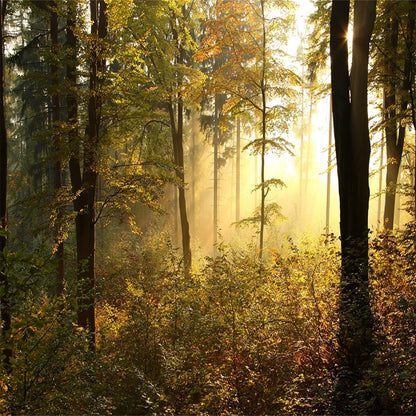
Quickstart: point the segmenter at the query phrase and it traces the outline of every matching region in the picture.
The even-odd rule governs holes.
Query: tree
[[[82,156],[83,160],[82,169],[80,164],[81,156],[79,149],[79,137],[70,136],[77,142],[69,144],[75,151],[71,158],[70,169],[72,189],[75,196],[74,207],[76,214],[77,275],[78,287],[78,306],[77,315],[78,325],[88,330],[90,334],[90,349],[95,349],[95,235],[96,213],[96,191],[98,172],[98,157],[101,135],[101,112],[103,96],[103,73],[105,69],[105,61],[103,55],[103,40],[107,34],[106,4],[104,0],[90,0],[91,32],[91,37],[89,61],[89,85],[88,116]],[[72,21],[73,10],[69,10],[71,14],[66,27],[70,35],[68,45],[71,49],[74,45]],[[76,112],[72,101],[68,118],[73,121]],[[72,84],[74,68],[73,65],[67,69]]]
[[[45,225],[50,223],[50,214],[53,198],[53,171],[52,138],[56,132],[52,125],[52,91],[56,89],[51,68],[58,63],[59,58],[55,59],[50,36],[50,11],[49,2],[32,0],[24,7],[25,3],[20,4],[16,10],[19,14],[19,25],[16,40],[13,44],[15,51],[8,59],[14,70],[10,88],[13,98],[11,102],[13,108],[10,119],[10,155],[9,162],[13,172],[20,172],[17,178],[14,174],[13,185],[10,189],[10,197],[14,200],[10,207],[9,215],[17,223],[10,241],[14,250],[21,248],[22,243],[30,250],[34,250],[39,236],[50,238],[50,232]],[[56,280],[49,286],[55,286]]]
[[[184,129],[184,101],[182,89],[183,88],[184,76],[178,72],[176,85],[169,86],[178,89],[177,93],[167,99],[167,107],[169,115],[174,157],[174,161],[177,167],[177,176],[179,180],[178,194],[179,200],[179,208],[182,238],[182,243],[185,273],[188,274],[192,266],[191,253],[189,225],[187,211],[185,193],[185,180],[183,143]],[[181,67],[185,64],[185,46],[180,35],[184,29],[184,20],[190,11],[183,5],[181,9],[177,10],[171,9],[169,15],[172,38],[176,48],[174,59],[177,65]]]
[[[241,2],[233,1],[221,1],[217,3],[214,18],[207,23],[208,29],[203,41],[204,46],[196,56],[197,60],[202,61],[214,58],[225,50],[230,58],[211,75],[210,90],[227,94],[229,98],[224,106],[224,112],[241,113],[250,113],[260,134],[246,146],[255,155],[261,155],[261,176],[260,183],[256,185],[255,190],[260,190],[261,196],[260,205],[252,217],[242,221],[246,223],[259,223],[259,258],[263,255],[265,225],[270,223],[272,217],[279,214],[281,208],[276,204],[266,204],[266,197],[272,188],[284,186],[283,180],[274,178],[266,179],[265,166],[265,156],[269,150],[277,153],[290,152],[291,146],[285,138],[292,114],[294,94],[293,87],[299,80],[294,73],[286,67],[278,57],[281,54],[292,19],[292,3],[288,1],[274,3],[262,0]],[[269,9],[275,6],[279,13],[277,18],[268,18]],[[279,104],[271,104],[274,99]]]
[[[0,239],[0,251],[2,258],[0,272],[0,289],[1,291],[0,300],[2,328],[1,333],[1,338],[3,345],[2,355],[5,368],[7,372],[11,372],[11,361],[12,351],[8,345],[11,327],[11,319],[9,281],[6,270],[5,257],[7,254],[7,188],[8,166],[8,158],[7,156],[8,144],[6,124],[5,99],[5,32],[4,27],[8,4],[7,0],[0,1],[0,69],[0,224],[1,228]]]
[[[335,406],[339,413],[357,413],[360,403],[359,393],[363,380],[371,362],[371,356],[373,349],[372,323],[368,279],[368,218],[369,186],[368,182],[370,149],[367,102],[367,71],[369,56],[369,44],[376,13],[376,0],[354,2],[354,25],[351,74],[348,65],[348,43],[347,38],[350,8],[350,0],[333,0],[330,27],[331,84],[332,90],[334,130],[337,161],[340,206],[341,250],[342,265],[339,306],[339,366],[335,391]]]
[[[236,136],[236,168],[235,166],[236,174],[236,204],[235,221],[238,222],[240,221],[240,199],[241,165],[241,121],[240,117],[237,117]]]
[[[201,80],[201,73],[192,66],[191,55],[196,50],[196,45],[192,35],[192,30],[195,23],[194,17],[196,4],[186,0],[175,3],[168,1],[162,0],[153,3],[152,9],[143,11],[141,2],[135,2],[134,17],[143,14],[143,18],[139,24],[132,17],[134,36],[145,58],[146,74],[148,81],[149,93],[147,100],[152,103],[153,108],[159,110],[159,117],[169,124],[172,147],[173,158],[178,186],[178,196],[184,266],[185,273],[189,274],[192,264],[190,235],[186,199],[186,191],[184,153],[184,141],[186,114],[191,102],[190,98],[195,87]]]
[[[383,124],[387,154],[386,187],[384,213],[384,229],[393,230],[398,177],[402,158],[406,128],[410,121],[410,115],[408,110],[411,93],[411,75],[412,55],[406,46],[413,43],[415,19],[412,2],[406,1],[400,2],[395,1],[391,2],[380,2],[379,13],[375,33],[374,48],[376,63],[372,71],[376,89],[381,84],[383,91]]]
[[[57,198],[62,188],[63,183],[62,178],[62,163],[60,159],[61,153],[61,135],[58,127],[60,120],[60,96],[59,92],[60,78],[60,67],[55,63],[51,65],[52,86],[54,90],[52,93],[52,129],[54,133],[53,144],[55,154],[54,167],[54,188]],[[64,251],[64,244],[61,227],[63,214],[62,207],[59,207],[56,214],[55,239],[56,256],[58,263],[57,277],[55,293],[62,296],[65,276]],[[59,21],[56,1],[50,1],[50,21],[51,45],[52,53],[56,56],[55,61],[59,53]]]

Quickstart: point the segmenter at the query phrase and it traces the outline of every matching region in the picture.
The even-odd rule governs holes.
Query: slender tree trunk
[[[241,178],[240,180],[241,170],[241,121],[239,116],[237,119],[236,146],[236,222],[240,221],[240,184]]]
[[[396,229],[400,229],[400,225],[401,207],[401,194],[399,190],[396,190],[395,210],[395,225]],[[400,187],[402,172],[402,166],[400,166],[398,174],[397,183]]]
[[[254,181],[256,188],[257,186],[258,184],[258,156],[256,153],[254,156]],[[255,212],[258,208],[258,190],[257,188],[255,189],[254,194],[254,210]],[[255,129],[255,139],[257,142],[258,138],[258,131],[256,127]]]
[[[175,244],[178,245],[179,243],[179,208],[178,195],[178,191],[176,185],[173,185],[172,189],[173,193],[174,209],[174,232]]]
[[[390,159],[387,155],[388,164],[387,162],[386,183],[385,201],[384,214],[384,228],[387,230],[393,230],[395,213],[395,207],[397,187],[399,168],[397,157],[392,156],[390,151]]]
[[[396,119],[401,118],[408,108],[409,100],[403,97],[403,92],[411,92],[412,86],[411,82],[412,60],[412,56],[409,52],[405,58],[403,69],[397,69],[398,64],[397,59],[399,28],[399,19],[393,12],[386,28],[385,45],[386,51],[391,51],[386,58],[385,67],[387,79],[384,89],[384,107],[386,147],[387,159],[386,188],[384,219],[384,228],[387,230],[392,230],[394,225],[395,205],[398,177],[401,164],[405,135],[405,126]],[[407,21],[406,36],[407,38],[406,43],[413,43],[415,17],[411,9]],[[403,80],[400,86],[397,78],[403,75]],[[390,6],[394,8],[394,1]]]
[[[265,107],[263,107],[262,118],[262,136],[261,161],[260,173],[261,187],[261,192],[260,196],[261,200],[260,213],[260,233],[259,240],[260,238],[259,251],[259,259],[261,260],[263,255],[264,241],[265,216],[265,201],[266,197],[265,180],[265,151],[266,153],[265,144],[265,136],[266,132],[265,130],[266,124],[266,120]],[[265,105],[265,94],[262,90],[262,96],[263,102]]]
[[[177,108],[177,123],[176,123],[173,104],[169,103],[168,107],[170,118],[175,163],[177,167],[176,174],[180,182],[178,190],[179,209],[181,228],[182,244],[185,274],[188,276],[191,268],[191,258],[190,239],[189,224],[187,216],[186,201],[185,193],[184,168],[183,139],[183,107],[182,100],[179,98]]]
[[[54,168],[54,187],[56,194],[58,198],[58,193],[62,187],[62,165],[60,159],[61,139],[60,135],[57,131],[60,118],[60,97],[58,92],[59,82],[59,68],[55,63],[51,69],[54,89],[52,97],[52,125],[54,130],[53,137],[53,144],[55,155]],[[54,291],[57,295],[61,295],[63,291],[65,275],[64,252],[64,243],[62,239],[62,232],[61,227],[63,212],[58,208],[55,231],[56,256],[58,263],[56,286]],[[53,53],[57,55],[59,46],[58,37],[58,22],[57,3],[53,0],[50,5],[51,6],[50,17],[51,40]]]
[[[192,206],[191,213],[192,223],[191,221],[192,226],[192,230],[195,230],[196,218],[196,148],[197,126],[197,119],[196,112],[193,110],[191,113],[192,142],[191,159],[191,173],[192,171],[191,186]]]
[[[330,98],[329,127],[328,125],[328,143],[327,166],[327,181],[326,204],[326,222],[325,231],[327,236],[329,235],[330,225],[330,207],[331,185],[331,158],[332,136],[332,124],[333,126],[332,117],[332,95]]]
[[[185,188],[184,158],[183,145],[184,125],[183,127],[184,115],[184,109],[183,100],[180,91],[177,96],[177,110],[175,118],[174,106],[172,101],[167,103],[171,128],[171,133],[173,145],[174,159],[177,169],[176,174],[180,182],[178,190],[179,210],[181,226],[182,244],[185,276],[189,276],[192,264],[192,260],[190,242],[190,235],[189,226],[186,203]],[[177,60],[179,65],[184,65],[184,50],[180,43],[179,37],[177,32],[173,29],[173,36],[178,48],[178,53]],[[179,79],[179,88],[183,81]]]
[[[300,144],[300,148],[299,152],[300,156],[299,169],[299,212],[302,212],[303,192],[303,176],[304,154],[304,123],[305,125],[304,114],[305,107],[304,103],[305,99],[304,82],[304,67],[302,64],[302,75],[301,98],[301,121]],[[303,59],[303,47],[302,49],[302,61]]]
[[[397,85],[395,72],[395,68],[397,64],[398,25],[398,19],[393,16],[388,23],[386,29],[385,44],[386,50],[391,51],[387,57],[385,65],[387,80],[384,90],[383,104],[384,106],[385,130],[387,157],[386,188],[384,214],[384,228],[392,231],[394,223],[394,212],[397,180],[403,145],[403,141],[398,143],[397,139],[396,100]]]
[[[310,100],[309,105],[308,128],[308,135],[306,144],[305,165],[304,172],[305,176],[304,181],[304,197],[308,199],[308,192],[309,176],[311,153],[312,130],[312,120],[313,106],[313,102],[312,83],[309,87],[309,96]]]
[[[67,106],[67,112],[68,122],[70,126],[68,136],[68,145],[70,152],[69,169],[73,195],[78,195],[74,200],[74,212],[79,213],[82,208],[82,203],[80,199],[80,192],[82,188],[82,182],[80,158],[80,139],[78,129],[77,79],[77,39],[75,34],[76,26],[76,1],[68,0],[67,5],[67,12],[66,33],[67,37],[66,50],[67,57],[66,76],[68,83]],[[77,213],[75,221],[76,225],[76,237],[77,245],[80,238],[80,226]],[[77,256],[77,264],[79,260]]]
[[[368,279],[368,218],[369,186],[368,181],[370,149],[367,108],[367,79],[369,43],[375,18],[376,0],[354,2],[354,31],[351,76],[348,71],[348,51],[347,36],[349,16],[349,0],[333,0],[330,28],[331,79],[333,103],[333,114],[339,185],[342,267],[339,306],[339,364],[335,389],[335,404],[337,412],[341,414],[357,413],[364,399],[361,395],[364,387],[360,386],[370,365],[373,348],[373,324],[370,303]]]
[[[219,108],[220,106],[218,96],[215,97],[214,121],[215,125],[214,126],[213,149],[213,213],[213,242],[214,256],[217,252],[217,245],[218,223],[218,156],[219,134]]]
[[[11,361],[12,351],[9,345],[11,326],[10,294],[9,281],[5,268],[6,268],[4,254],[7,244],[7,238],[6,234],[7,228],[7,185],[8,163],[8,144],[6,124],[5,105],[5,80],[4,76],[5,70],[4,53],[5,49],[4,44],[4,23],[7,5],[7,0],[2,0],[0,3],[1,7],[0,12],[0,25],[1,47],[0,54],[0,75],[1,79],[0,84],[0,224],[2,233],[0,235],[0,252],[2,262],[0,270],[0,285],[1,291],[0,300],[1,322],[2,320],[1,330],[1,334],[3,346],[2,354],[4,367],[7,373],[11,373]]]
[[[378,192],[379,192],[378,200],[377,221],[377,230],[378,232],[380,228],[381,216],[381,205],[382,191],[383,173],[384,153],[384,134],[383,132],[382,136],[380,148],[380,154],[379,175],[379,188]]]
[[[266,113],[267,109],[266,102],[266,91],[267,87],[266,82],[266,30],[265,19],[264,0],[261,0],[262,33],[262,69],[261,88],[262,108],[261,117],[262,115],[261,126],[262,130],[261,165],[261,196],[260,219],[260,234],[259,255],[259,259],[262,259],[264,243],[265,211],[265,200],[267,195],[265,187],[265,164],[266,142]]]

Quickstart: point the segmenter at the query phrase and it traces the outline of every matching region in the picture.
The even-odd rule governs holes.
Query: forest
[[[416,415],[416,0],[0,0],[0,415]]]

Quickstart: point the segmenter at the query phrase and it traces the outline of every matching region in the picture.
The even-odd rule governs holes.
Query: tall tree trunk
[[[264,238],[265,216],[265,201],[267,194],[265,186],[265,164],[266,142],[266,122],[267,124],[266,115],[267,110],[266,93],[267,86],[266,77],[266,28],[265,19],[264,0],[261,0],[260,4],[261,6],[262,30],[262,66],[261,89],[261,97],[262,101],[261,114],[262,118],[261,123],[262,144],[261,151],[261,196],[260,219],[260,233],[259,256],[260,261],[263,255]]]
[[[75,34],[76,28],[76,0],[67,0],[67,10],[66,33],[67,37],[66,50],[67,57],[66,76],[68,83],[67,106],[67,114],[69,126],[68,141],[68,146],[70,150],[69,170],[72,188],[72,192],[74,196],[78,195],[74,201],[74,210],[77,214],[82,209],[82,205],[79,196],[82,186],[80,155],[80,139],[78,129],[77,79],[77,38]],[[78,215],[75,220],[76,226],[76,240],[78,243],[80,233]]]
[[[195,230],[196,218],[196,149],[197,127],[197,114],[194,109],[191,113],[191,126],[192,132],[191,130],[192,139],[191,162],[191,170],[192,174],[191,181],[191,198],[192,202],[191,215],[192,220],[191,224],[192,226],[192,230]]]
[[[188,276],[191,268],[191,240],[189,232],[189,227],[188,216],[186,210],[185,185],[184,159],[183,156],[183,106],[182,101],[180,98],[177,107],[177,123],[176,123],[174,110],[172,102],[168,104],[172,136],[173,151],[176,165],[177,166],[176,175],[180,182],[178,190],[179,208],[179,214],[181,222],[182,245],[185,273]]]
[[[333,123],[332,120],[332,95],[330,98],[329,127],[328,125],[328,142],[327,165],[327,181],[326,204],[326,222],[325,231],[327,236],[329,235],[330,225],[330,207],[331,185],[331,158],[332,136]]]
[[[309,173],[310,167],[311,152],[312,132],[312,120],[313,106],[313,102],[312,81],[309,86],[309,96],[310,100],[309,105],[308,128],[308,134],[306,143],[305,156],[305,163],[304,172],[305,176],[304,181],[304,198],[308,198]]]
[[[213,244],[214,256],[217,252],[217,245],[218,223],[218,158],[219,136],[219,115],[220,109],[219,98],[216,94],[215,98],[214,121],[213,154]]]
[[[404,141],[404,126],[399,125],[399,133],[398,130],[397,121],[396,96],[398,88],[396,78],[397,55],[399,22],[397,17],[393,15],[386,26],[385,45],[386,51],[389,51],[386,58],[385,68],[387,80],[384,87],[384,97],[383,101],[385,125],[386,151],[387,155],[386,187],[384,217],[384,228],[392,231],[394,223],[395,204],[396,188]]]
[[[237,119],[236,146],[236,215],[236,222],[240,221],[240,186],[241,178],[240,180],[241,172],[241,121],[239,116]]]
[[[96,190],[98,173],[97,168],[100,125],[101,121],[102,89],[103,78],[98,75],[105,70],[105,59],[101,56],[103,49],[101,42],[105,37],[107,33],[106,4],[104,0],[90,0],[91,28],[90,77],[90,82],[89,86],[90,94],[88,105],[88,122],[86,130],[87,139],[83,145],[83,165],[81,174],[79,139],[76,133],[76,128],[72,131],[74,143],[71,143],[73,153],[70,162],[71,181],[74,194],[77,195],[73,205],[76,215],[77,268],[78,300],[77,321],[79,325],[88,330],[90,339],[90,349],[95,350],[95,224],[96,220],[95,215]],[[74,35],[74,22],[72,18],[67,25],[70,47],[76,46],[76,39]],[[68,119],[76,125],[76,102],[71,101],[68,104]],[[67,68],[73,87],[76,80],[75,73],[76,67],[72,66]],[[72,8],[70,17],[76,17]]]
[[[179,245],[179,210],[178,193],[176,185],[173,185],[172,190],[173,194],[174,210],[174,239],[175,245]]]
[[[385,130],[387,157],[386,192],[384,218],[384,227],[388,230],[392,230],[394,225],[395,203],[398,179],[401,164],[405,135],[405,125],[402,125],[400,120],[406,112],[409,104],[409,99],[402,93],[409,93],[410,101],[412,96],[412,67],[413,58],[411,50],[407,51],[402,69],[399,65],[397,57],[399,28],[402,24],[397,15],[389,10],[393,14],[386,26],[385,44],[386,54],[385,70],[387,79],[384,88],[384,104]],[[405,42],[408,46],[413,44],[415,21],[414,7],[415,1],[409,11],[405,31]],[[401,84],[397,79],[403,76]],[[392,2],[390,7],[394,7],[395,2]]]
[[[191,269],[191,258],[190,239],[189,224],[187,214],[185,191],[184,163],[183,142],[183,105],[182,100],[179,96],[177,107],[177,117],[175,117],[174,107],[172,102],[168,103],[168,107],[170,119],[172,140],[174,155],[174,160],[177,167],[176,172],[177,177],[180,183],[178,189],[179,210],[181,229],[185,276],[188,276]]]
[[[184,265],[185,276],[189,276],[192,264],[192,260],[190,242],[190,235],[189,226],[186,203],[185,188],[184,156],[183,147],[184,123],[184,106],[181,91],[177,93],[176,118],[172,99],[167,104],[169,114],[173,147],[174,159],[176,166],[176,175],[180,182],[178,190],[179,208]],[[184,65],[184,50],[181,44],[177,31],[173,28],[173,36],[178,49],[177,64]],[[182,84],[182,80],[179,76],[178,90]],[[185,13],[185,8],[183,7],[181,12]],[[172,24],[172,28],[176,25]]]
[[[348,71],[348,51],[347,36],[350,4],[349,0],[333,0],[330,29],[331,80],[333,103],[333,114],[339,185],[342,265],[339,306],[339,363],[335,393],[335,404],[338,414],[359,413],[361,396],[359,392],[363,390],[362,382],[371,362],[371,354],[373,350],[373,324],[370,303],[368,279],[368,220],[369,186],[368,181],[370,149],[367,108],[367,80],[369,43],[375,18],[376,0],[362,1],[356,0],[354,6],[354,30],[351,75]]]
[[[60,97],[58,92],[59,82],[59,67],[54,63],[51,68],[52,80],[54,89],[52,97],[52,114],[53,140],[53,144],[55,156],[54,167],[54,188],[57,198],[62,186],[62,165],[60,160],[61,138],[58,132],[58,124],[60,120]],[[63,291],[65,275],[64,254],[64,243],[62,239],[62,233],[61,226],[63,212],[58,206],[55,231],[56,256],[58,263],[58,267],[56,281],[56,286],[54,291],[56,295],[61,295]],[[54,54],[58,53],[59,44],[58,39],[58,21],[57,5],[56,1],[51,1],[50,6],[50,23],[52,50]]]
[[[304,150],[304,134],[305,122],[304,115],[305,108],[305,103],[304,73],[304,67],[302,64],[302,74],[301,97],[301,123],[300,142],[299,156],[300,154],[299,168],[299,212],[302,212],[303,194],[303,180]],[[303,60],[303,46],[302,48],[302,62]]]
[[[0,75],[1,79],[0,84],[0,224],[1,228],[0,241],[0,252],[2,262],[0,270],[0,285],[1,291],[0,300],[2,328],[1,333],[3,348],[2,354],[4,367],[7,373],[11,373],[11,361],[12,351],[9,345],[11,326],[11,320],[9,279],[6,273],[5,259],[3,258],[7,244],[7,238],[6,234],[7,228],[7,185],[8,163],[8,144],[6,124],[5,105],[5,93],[4,89],[5,85],[4,50],[4,23],[7,5],[7,0],[0,1],[0,34],[1,38],[0,63]]]
[[[383,174],[384,152],[384,134],[383,132],[382,136],[380,148],[380,153],[379,174],[379,179],[378,194],[379,192],[378,198],[377,219],[377,232],[380,230],[381,214],[382,189],[383,178]]]

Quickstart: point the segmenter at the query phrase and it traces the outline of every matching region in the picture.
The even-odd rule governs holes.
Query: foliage
[[[53,299],[49,295],[54,266],[53,262],[41,252],[29,255],[19,252],[14,253],[4,253],[4,262],[9,279],[9,290],[12,301],[11,308],[13,318],[11,332],[9,336],[9,345],[13,352],[11,375],[4,372],[4,368],[0,368],[2,396],[0,400],[0,410],[2,414],[42,414],[47,413],[66,414],[73,413],[73,409],[91,414],[107,414],[109,409],[107,400],[95,386],[94,381],[102,369],[97,360],[91,360],[86,333],[72,324],[73,312],[65,308],[62,299]]]
[[[275,255],[267,268],[252,260],[250,253],[235,252],[230,248],[220,245],[218,257],[207,258],[205,266],[189,280],[184,278],[182,269],[165,238],[162,234],[133,255],[130,248],[123,264],[118,263],[111,278],[106,278],[103,293],[118,293],[115,297],[104,296],[100,311],[102,342],[107,342],[105,349],[114,362],[131,363],[125,381],[128,386],[137,386],[133,379],[147,380],[147,387],[139,396],[136,390],[123,390],[119,395],[118,413],[156,411],[179,414],[309,414],[312,408],[321,413],[327,406],[333,369],[336,284],[337,265],[335,248],[302,244],[302,248],[290,246],[287,255]],[[128,247],[140,244],[141,238]],[[162,256],[165,260],[162,265],[158,260]]]
[[[62,300],[49,297],[46,284],[55,265],[44,256],[10,253],[6,257],[14,295],[12,341],[14,354],[12,375],[1,373],[1,387],[4,394],[0,402],[2,413],[42,414],[46,411],[61,414],[258,414],[297,415],[330,414],[337,355],[337,308],[339,263],[338,244],[335,239],[315,241],[306,237],[296,245],[290,238],[265,262],[253,261],[250,248],[246,251],[221,245],[216,258],[206,258],[201,268],[189,278],[185,278],[183,266],[166,233],[156,228],[146,234],[124,235],[113,249],[101,252],[97,276],[97,352],[89,352],[87,333],[72,324],[72,312],[64,307]],[[404,234],[375,236],[371,248],[371,272],[372,302],[376,325],[376,348],[374,364],[363,382],[363,389],[376,391],[380,414],[411,414],[414,407],[415,379],[414,347],[415,293],[413,273],[415,260],[414,227],[410,225]]]
[[[377,389],[381,409],[387,409],[386,414],[413,414],[415,406],[416,367],[415,356],[416,317],[415,280],[414,272],[415,268],[415,224],[408,224],[402,232],[396,235],[390,233],[378,235],[372,242],[372,256],[370,257],[372,272],[373,306],[374,310],[376,334],[378,345],[373,373],[370,375],[373,388]]]

